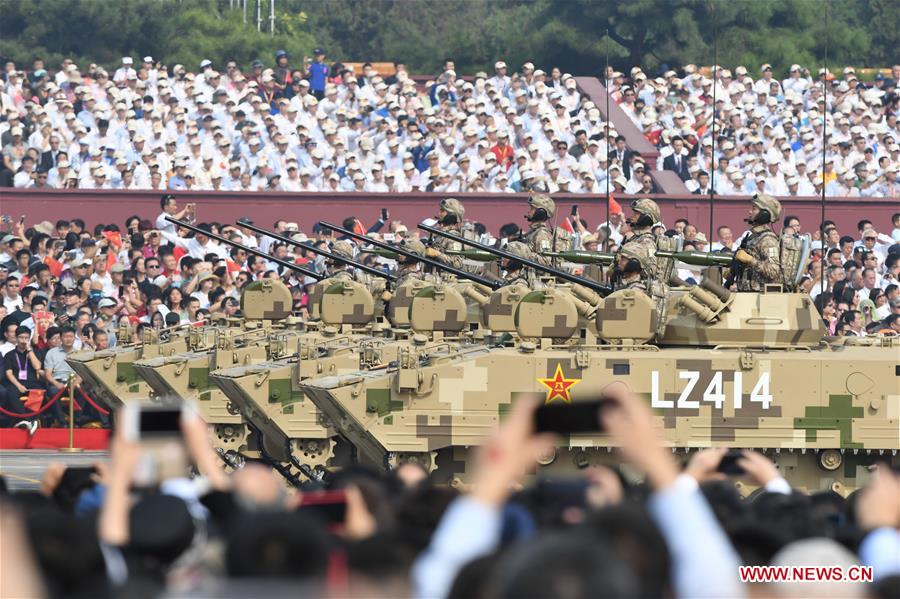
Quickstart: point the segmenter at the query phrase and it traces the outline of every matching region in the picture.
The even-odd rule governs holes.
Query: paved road
[[[53,450],[2,450],[0,454],[0,472],[6,480],[8,487],[12,490],[34,490],[38,488],[41,477],[48,464],[55,462],[59,462],[75,466],[82,465],[88,465],[98,462],[107,461],[107,451],[87,451],[76,453],[66,453]]]

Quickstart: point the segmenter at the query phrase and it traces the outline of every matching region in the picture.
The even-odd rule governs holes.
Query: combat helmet
[[[529,259],[531,251],[527,244],[520,241],[511,241],[504,247],[505,251],[518,257]]]
[[[331,247],[331,253],[344,258],[351,259],[353,258],[353,249],[351,243],[346,240],[338,240],[333,243]]]
[[[441,224],[463,224],[465,213],[465,209],[462,202],[454,198],[446,198],[441,200],[439,207],[449,214],[455,217],[455,223],[450,223],[446,222]]]
[[[777,199],[767,194],[763,193],[764,194],[754,194],[751,203],[761,210],[767,211],[770,219],[766,222],[772,223],[777,221],[781,216],[781,204]]]
[[[645,216],[650,219],[650,223],[640,222],[640,217],[635,224],[640,227],[648,227],[661,221],[661,213],[658,204],[654,201],[648,198],[640,198],[632,202],[631,207],[632,211],[640,215]]]
[[[641,271],[646,271],[648,268],[647,257],[641,253],[631,248],[626,244],[619,249],[619,255],[628,259],[629,263],[623,270],[626,273],[630,273],[637,272],[637,266],[639,266]]]
[[[555,203],[548,194],[534,194],[529,198],[528,205],[538,211],[533,220],[548,220],[553,217],[555,210]],[[544,210],[544,215],[540,215],[540,210]]]
[[[402,241],[401,246],[403,249],[414,254],[418,256],[425,256],[426,252],[426,248],[424,244],[419,240],[414,238],[407,238]]]

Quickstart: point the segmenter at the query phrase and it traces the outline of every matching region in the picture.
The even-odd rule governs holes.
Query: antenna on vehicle
[[[709,235],[707,247],[707,252],[711,254],[713,245],[714,223],[715,185],[716,160],[715,156],[716,144],[716,109],[718,78],[718,19],[716,8],[716,4],[712,3],[711,8],[713,13],[714,53],[714,62],[712,70],[713,86],[712,125],[711,127],[712,145],[710,165],[709,212]],[[702,152],[702,146],[699,151]]]
[[[609,30],[607,26],[606,33],[606,53],[604,74],[605,104],[605,150],[607,154],[606,185],[606,224],[608,232],[606,236],[605,245],[604,249],[608,251],[610,246],[611,240],[610,208],[611,198],[610,194],[609,159],[609,149],[610,113],[609,67],[609,57],[610,41]]]
[[[825,176],[827,145],[827,89],[828,61],[828,50],[830,35],[830,18],[830,0],[825,1],[825,19],[826,29],[825,33],[822,82],[823,94],[823,112],[821,116],[823,124],[822,143],[822,171],[821,175],[822,181],[820,200],[820,239],[822,256],[821,261],[822,266],[820,270],[820,293],[825,293],[826,279],[824,270],[825,260],[825,231],[826,209],[826,180]]]

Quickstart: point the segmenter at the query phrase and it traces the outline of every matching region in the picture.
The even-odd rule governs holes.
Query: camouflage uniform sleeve
[[[459,269],[462,269],[464,265],[463,257],[458,255],[451,255],[444,253],[449,249],[460,250],[459,243],[445,238],[438,238],[433,241],[432,247],[441,254],[433,258],[442,264]]]
[[[756,262],[754,266],[758,273],[760,279],[766,282],[776,282],[780,280],[782,273],[779,242],[775,234],[763,236],[755,247],[755,256]]]
[[[365,285],[375,298],[379,296],[386,290],[386,283],[385,279],[365,273],[359,273],[360,277],[358,280]]]
[[[638,248],[647,265],[647,271],[644,278],[653,279],[657,278],[658,268],[656,253],[656,244],[654,239],[650,236],[641,239]]]
[[[552,258],[542,255],[542,252],[546,252],[553,251],[553,236],[550,230],[545,228],[541,228],[536,230],[530,240],[529,246],[532,252],[531,260],[540,264],[547,266],[552,266]]]

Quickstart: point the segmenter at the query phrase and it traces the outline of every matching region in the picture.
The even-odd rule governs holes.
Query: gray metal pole
[[[270,6],[270,32],[272,36],[274,36],[275,30],[275,0],[269,0]]]
[[[261,24],[262,20],[261,15],[261,4],[262,0],[257,0],[256,9],[256,17],[257,31],[260,32],[261,30]]]

